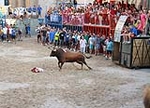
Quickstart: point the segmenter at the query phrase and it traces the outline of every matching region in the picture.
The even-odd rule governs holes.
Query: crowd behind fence
[[[103,26],[101,25],[109,25],[111,21],[112,22],[114,20],[116,20],[112,18],[114,17],[111,17],[111,20],[109,14],[95,14],[95,15],[87,13],[60,13],[62,14],[58,13],[53,13],[45,15],[45,22],[48,23],[61,24],[68,25],[83,26],[85,24],[90,24]]]
[[[98,2],[96,0],[92,3],[90,3],[85,6],[81,6],[77,8],[76,8],[73,6],[67,6],[63,5],[62,7],[61,3],[57,8],[52,9],[52,8],[49,9],[47,14],[45,14],[49,16],[48,21],[48,23],[46,20],[46,24],[53,25],[61,25],[63,25],[58,27],[66,27],[73,31],[74,30],[88,31],[89,32],[107,36],[110,34],[113,35],[114,33],[115,27],[119,18],[121,15],[125,15],[128,16],[127,20],[124,27],[122,31],[122,36],[123,34],[125,38],[128,37],[137,36],[141,34],[150,34],[149,30],[150,26],[150,10],[149,10],[144,7],[140,6],[140,7],[138,10],[135,6],[135,4],[129,4],[124,2],[110,3],[106,2],[102,4]],[[54,19],[53,19],[50,17],[53,16],[55,15]],[[61,20],[60,21],[58,17],[55,16],[59,16]],[[55,20],[56,23],[54,24],[53,21],[54,20]]]
[[[89,19],[88,17],[90,16],[88,16],[84,13],[69,14],[65,13],[61,14],[55,13],[51,13],[53,14],[46,15],[45,18],[45,23],[53,27],[60,28],[66,27],[66,28],[71,30],[72,31],[76,30],[81,31],[89,31],[93,33],[99,33],[101,32],[103,34],[107,34],[107,35],[109,34],[109,30],[110,26],[109,22],[112,22],[108,20],[110,19],[109,18],[108,14],[104,15],[101,15],[104,17],[98,19],[98,16],[95,17],[95,18],[92,16],[91,15]],[[115,28],[115,25],[114,26]]]

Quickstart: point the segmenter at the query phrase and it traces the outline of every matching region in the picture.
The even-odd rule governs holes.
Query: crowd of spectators
[[[107,2],[101,3],[100,1],[96,0],[92,3],[90,3],[85,6],[79,6],[60,4],[59,5],[57,8],[49,8],[49,10],[47,12],[47,16],[51,17],[50,16],[50,15],[56,13],[62,16],[64,26],[65,25],[82,25],[86,24],[90,25],[93,24],[100,25],[108,25],[113,29],[115,29],[116,24],[118,20],[121,15],[125,15],[129,17],[128,18],[122,31],[122,34],[125,38],[125,40],[129,40],[129,38],[133,36],[137,36],[143,34],[150,34],[149,29],[150,31],[150,11],[144,7],[140,6],[137,8],[136,9],[135,4],[130,4],[126,3],[122,0],[122,2],[113,2],[109,3]],[[50,21],[50,18],[49,19]]]
[[[56,28],[48,26],[43,25],[38,27],[37,26],[36,32],[37,30],[37,42],[40,43],[45,46],[46,45],[53,45],[54,47],[58,46],[57,47],[67,48],[73,51],[79,51],[83,53],[88,53],[97,55],[104,54],[104,55],[107,59],[111,59],[111,56],[113,48],[113,44],[112,37],[105,38],[105,36],[101,36],[97,34],[92,33],[83,31],[79,31],[75,30],[75,31],[68,30],[64,27],[63,29]]]
[[[39,4],[38,6],[34,5],[35,6],[25,7],[17,7],[13,9],[12,10],[9,6],[8,8],[8,11],[9,17],[14,18],[24,18],[24,17],[28,18],[32,17],[33,18],[43,17],[41,16],[42,10],[42,8]]]
[[[122,34],[124,41],[130,41],[130,37],[131,38],[135,36],[139,36],[142,34],[150,35],[150,11],[149,11],[141,6],[138,10],[134,4],[130,4],[122,2],[112,3],[108,3],[106,2],[102,4],[96,1],[92,2],[94,3],[89,3],[88,5],[84,6],[73,5],[59,4],[59,6],[54,8],[49,8],[46,14],[46,16],[50,16],[52,14],[58,14],[63,17],[63,22],[64,24],[77,25],[81,25],[85,24],[92,25],[90,24],[97,25],[110,25],[110,26],[115,28],[116,24],[118,20],[121,15],[125,15],[128,16],[127,20],[124,27],[123,26]],[[62,29],[51,27],[48,25],[44,25],[36,28],[36,30],[38,34],[37,37],[37,42],[42,44],[43,45],[47,45],[51,44],[55,46],[61,47],[65,47],[75,51],[79,51],[83,53],[87,52],[91,54],[99,55],[101,53],[105,55],[107,59],[110,58],[113,50],[113,38],[112,34],[108,35],[104,35],[92,33],[89,31],[78,31],[76,30],[72,31],[68,29],[64,28]],[[34,12],[37,10],[34,5],[32,11]],[[29,7],[28,11],[30,12],[31,10]]]
[[[17,25],[13,24],[9,24],[11,25],[6,24],[4,27],[0,26],[0,38],[3,44],[3,42],[15,42],[16,44],[16,38],[18,41],[22,41],[22,30],[19,28],[15,26]]]
[[[112,2],[110,3],[106,2],[102,3],[95,0],[93,3],[90,3],[85,6],[71,5],[60,4],[57,8],[49,8],[49,9],[46,14],[49,16],[54,13],[57,14],[61,15],[63,20],[63,24],[76,25],[85,25],[83,24],[92,25],[90,24],[97,25],[101,25],[99,26],[105,25],[109,25],[110,27],[115,29],[116,24],[118,20],[121,15],[124,15],[128,17],[122,30],[123,41],[126,42],[130,42],[131,37],[140,36],[144,34],[146,35],[150,35],[150,10],[147,9],[141,6],[139,6],[139,8],[135,7],[135,4],[130,4],[126,3],[122,0],[122,2]],[[93,53],[96,55],[100,53],[99,51],[103,51],[103,52],[109,59],[108,55],[112,53],[113,47],[113,41],[112,43],[113,37],[111,33],[109,36],[91,33],[88,31],[81,31],[83,32],[76,31],[72,31],[61,29],[63,30],[55,30],[55,28],[50,28],[48,34],[47,40],[51,43],[55,42],[54,43],[55,46],[62,46],[62,41],[66,47],[73,48],[76,50],[79,49],[82,53],[88,52],[92,54]],[[63,41],[62,40],[61,36],[63,35],[65,37]],[[55,33],[50,33],[52,32],[57,32]],[[67,40],[71,40],[72,41],[67,41]],[[65,32],[66,34],[63,33]],[[69,42],[70,44],[67,43]]]

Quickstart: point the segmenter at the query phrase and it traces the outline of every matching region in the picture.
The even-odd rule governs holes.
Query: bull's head
[[[48,49],[52,50],[50,56],[50,57],[55,56],[56,56],[56,48],[55,47],[51,48],[53,47],[48,47]]]
[[[50,56],[50,57],[55,56],[56,56],[56,49],[54,50],[52,50]]]

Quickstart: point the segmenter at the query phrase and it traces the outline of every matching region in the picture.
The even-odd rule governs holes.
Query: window
[[[9,0],[4,0],[4,5],[7,6],[9,5]]]

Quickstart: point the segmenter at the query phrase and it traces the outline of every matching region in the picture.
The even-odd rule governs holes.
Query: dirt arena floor
[[[80,65],[71,63],[66,63],[60,72],[57,66],[57,59],[53,57],[49,57],[50,51],[47,47],[36,43],[35,38],[26,38],[22,41],[17,41],[16,45],[15,43],[0,43],[0,108],[144,108],[143,103],[143,90],[145,86],[149,84],[150,80],[150,71],[148,68],[147,71],[143,70],[132,70],[121,67],[116,65],[109,60],[105,60],[103,56],[94,56],[90,59],[86,59],[87,63],[94,69],[89,71],[85,65],[83,70],[80,69]],[[39,73],[35,73],[31,72],[31,68],[36,67],[34,66],[44,69],[44,72]]]

